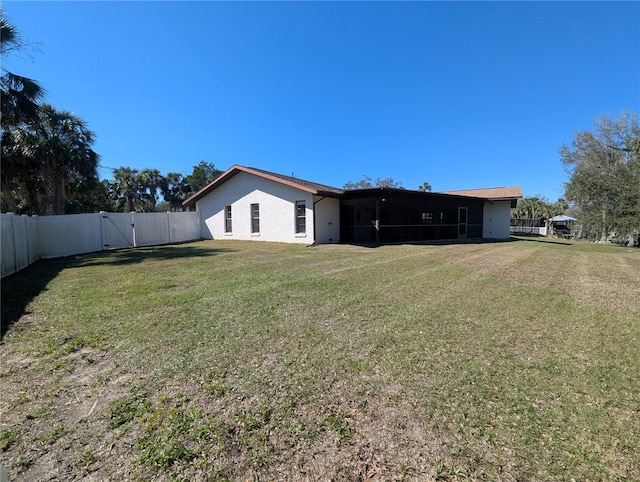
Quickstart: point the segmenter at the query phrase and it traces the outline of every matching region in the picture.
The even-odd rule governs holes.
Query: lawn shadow
[[[516,236],[518,237],[512,236],[508,241],[520,241],[540,243],[549,244],[561,245],[566,246],[571,246],[575,245],[572,242],[565,240],[564,241],[557,238],[550,238],[542,236],[538,236],[534,235],[530,236],[522,235]]]
[[[367,248],[376,248],[384,246],[390,246],[413,245],[418,246],[422,245],[429,246],[457,245],[480,244],[502,243],[511,241],[515,241],[515,239],[493,239],[471,238],[469,239],[453,239],[431,240],[399,241],[377,242],[346,242],[341,244],[349,245]]]
[[[29,314],[27,307],[32,300],[42,292],[47,289],[47,285],[63,270],[89,266],[106,265],[127,265],[140,263],[151,259],[166,260],[184,257],[211,257],[223,252],[235,251],[231,249],[209,249],[198,247],[182,245],[165,245],[159,246],[103,251],[60,258],[39,260],[30,266],[18,272],[3,278],[1,284],[1,332],[0,339],[1,341],[12,325],[22,317]]]
[[[3,278],[1,284],[1,333],[0,340],[4,338],[5,334],[14,323],[24,315],[30,313],[25,309],[31,301],[40,293],[45,290],[49,282],[57,276],[59,272],[76,263],[76,257],[66,257],[46,260],[39,260],[23,270]]]
[[[227,252],[234,252],[235,250],[228,248],[221,248],[209,249],[184,245],[164,245],[162,246],[157,246],[134,248],[129,248],[93,253],[90,255],[78,256],[78,261],[72,268],[89,266],[106,265],[124,265],[137,264],[151,259],[160,260],[168,260],[180,258],[189,258],[214,256],[220,253]]]

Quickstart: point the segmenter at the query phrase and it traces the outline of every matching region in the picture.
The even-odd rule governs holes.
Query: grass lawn
[[[312,248],[284,244],[212,241],[92,254],[41,262],[2,281],[2,319],[8,327],[1,344],[0,395],[0,458],[11,479],[22,480],[447,480],[639,480],[640,463],[640,249],[524,239],[501,243],[364,247],[331,244]]]

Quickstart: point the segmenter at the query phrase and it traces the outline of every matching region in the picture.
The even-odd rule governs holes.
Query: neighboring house
[[[307,244],[344,242],[365,243],[379,243],[490,238],[509,239],[510,208],[523,196],[519,187],[483,189],[442,193],[434,193],[388,188],[345,190],[258,169],[236,165],[185,201],[182,206],[186,209],[194,206],[201,219],[202,238],[256,240]]]

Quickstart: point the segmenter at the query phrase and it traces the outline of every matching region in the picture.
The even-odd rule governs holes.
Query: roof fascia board
[[[450,198],[472,200],[482,202],[486,200],[486,198],[477,197],[434,192],[387,188],[372,188],[348,190],[344,192],[345,198],[355,198],[368,196],[372,197],[385,195],[386,196],[423,197],[428,197],[442,199]]]
[[[202,188],[184,201],[182,203],[183,208],[187,208],[204,196],[223,183],[230,178],[237,174],[237,168],[240,166],[234,165],[210,183]]]

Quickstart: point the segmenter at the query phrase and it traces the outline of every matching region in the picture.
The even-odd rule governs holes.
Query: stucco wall
[[[483,212],[483,238],[494,239],[508,239],[510,236],[510,223],[511,201],[497,201],[495,202],[485,202]]]
[[[314,243],[313,194],[244,172],[240,172],[196,203],[196,210],[199,211],[202,224],[202,237],[212,239],[231,239],[265,241],[309,244]],[[306,234],[295,234],[295,201],[306,201]],[[260,234],[251,233],[251,207],[252,203],[258,203],[260,212]],[[232,215],[232,233],[225,233],[224,205],[231,205]],[[331,216],[328,207],[323,205],[324,200],[315,206],[326,220]],[[323,226],[330,221],[324,221],[321,233],[323,237],[329,238],[328,231]],[[333,222],[339,224],[339,218]]]
[[[320,244],[336,243],[340,241],[340,203],[338,199],[315,196],[315,211],[316,221],[315,225],[316,231],[316,242]]]

